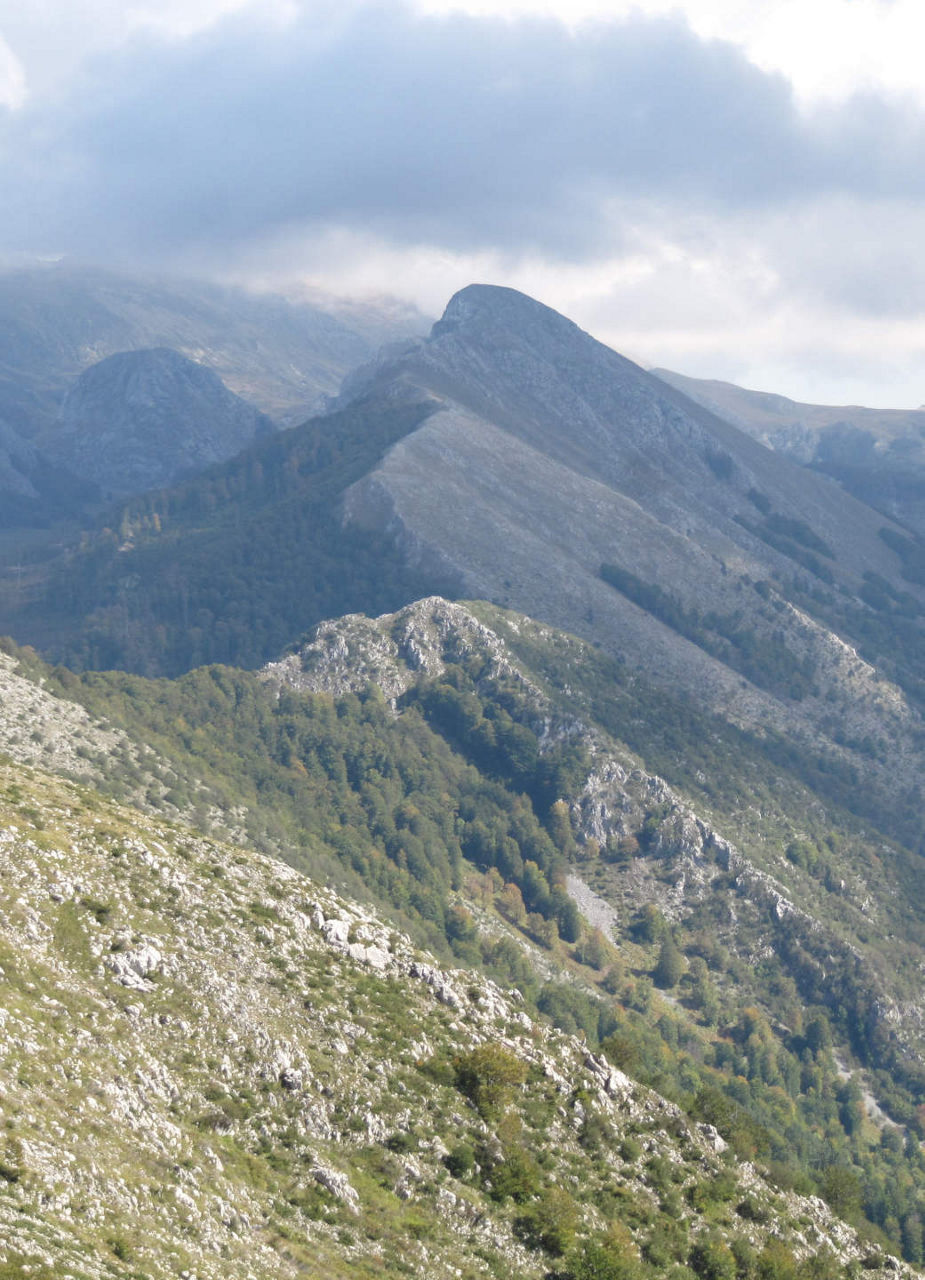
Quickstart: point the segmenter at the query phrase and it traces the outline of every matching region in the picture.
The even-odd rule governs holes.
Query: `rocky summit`
[[[830,480],[790,462],[605,347],[563,317],[512,290],[473,285],[452,299],[430,339],[348,383],[347,393],[369,405],[396,395],[429,397],[436,406],[423,425],[393,445],[380,463],[344,495],[344,520],[395,538],[413,564],[437,564],[459,575],[462,594],[504,604],[585,637],[673,689],[682,688],[736,723],[810,735],[841,754],[888,722],[890,739],[901,748],[891,756],[890,775],[912,785],[920,720],[889,664],[878,666],[876,642],[859,654],[855,644],[865,625],[844,606],[876,580],[922,607],[921,585],[907,578],[895,548],[905,536]],[[750,660],[744,650],[767,651],[768,659]],[[784,665],[775,677],[772,649]]]

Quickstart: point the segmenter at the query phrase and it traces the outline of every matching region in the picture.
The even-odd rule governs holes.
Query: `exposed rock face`
[[[115,354],[85,370],[68,394],[54,428],[42,440],[45,449],[74,473],[97,484],[104,494],[120,496],[171,483],[188,473],[233,456],[260,434],[275,429],[269,419],[228,390],[215,373],[166,348]]]
[[[379,686],[387,698],[395,699],[408,690],[420,675],[441,675],[446,661],[458,661],[473,652],[490,659],[493,672],[516,673],[501,638],[463,605],[452,603],[439,597],[429,597],[393,614],[371,619],[359,613],[319,624],[308,640],[293,653],[263,668],[262,676],[270,683],[336,695],[364,690],[371,683]]]

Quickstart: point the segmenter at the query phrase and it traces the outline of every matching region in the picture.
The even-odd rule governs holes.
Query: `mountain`
[[[347,380],[336,411],[252,447],[238,458],[177,489],[147,496],[108,516],[104,529],[6,590],[0,619],[4,628],[75,665],[127,665],[154,675],[214,659],[257,666],[324,616],[355,610],[378,612],[428,592],[490,599],[582,636],[669,691],[681,691],[736,726],[795,742],[860,777],[911,822],[919,804],[925,654],[922,644],[922,549],[912,537],[832,482],[773,452],[602,345],[547,307],[511,290],[473,285],[455,296],[427,341],[406,343]]]
[[[281,422],[299,422],[337,389],[344,374],[386,342],[421,332],[426,322],[416,311],[390,303],[348,304],[316,294],[290,302],[284,297],[191,281],[129,276],[67,262],[0,273],[0,416],[18,433],[29,437],[53,421],[69,386],[81,371],[105,357],[122,351],[168,347],[215,371],[232,391]]]
[[[254,1275],[397,1275],[419,1266],[432,1275],[560,1274],[565,1280],[809,1276],[904,1273],[897,1250],[920,1262],[925,1176],[914,1090],[921,1059],[922,904],[914,865],[784,766],[770,767],[762,746],[663,696],[580,640],[500,609],[427,600],[376,620],[356,616],[324,623],[301,648],[255,675],[212,667],[173,681],[49,669],[24,650],[0,659],[0,856],[1,1077],[7,1123],[0,1141],[0,1222],[11,1275]],[[638,748],[685,776],[680,787],[646,770]],[[348,882],[380,906],[358,905],[334,889]],[[443,958],[419,950],[425,933]]]
[[[0,643],[0,1276],[377,1276],[554,1276],[559,1280],[825,1280],[867,1273],[910,1274],[925,1261],[925,902],[922,874],[925,557],[916,535],[639,369],[543,305],[510,290],[475,285],[457,294],[428,338],[396,344],[349,377],[328,411],[164,488],[125,497],[78,531],[4,536],[10,567],[0,585],[0,625],[44,651]],[[107,406],[175,378],[212,404],[217,393],[179,354],[139,351],[101,362],[83,381]]]
[[[168,348],[217,375],[233,392],[284,426],[304,420],[336,392],[345,373],[373,354],[379,345],[423,331],[427,323],[414,309],[391,301],[353,303],[307,291],[292,299],[193,282],[126,276],[94,268],[62,263],[0,273],[0,525],[5,528],[46,526],[85,516],[97,493],[68,468],[68,457],[57,454],[62,406],[77,378],[95,364],[120,353]],[[150,484],[170,482],[186,468],[183,457],[151,476]],[[116,484],[115,492],[133,491],[136,481]],[[228,452],[205,450],[209,461]]]
[[[736,1259],[763,1266],[767,1274],[818,1275],[795,1259],[820,1257],[827,1277],[863,1263],[871,1277],[914,1273],[859,1236],[818,1199],[777,1188],[750,1165],[730,1166],[715,1127],[694,1122],[573,1037],[531,1020],[518,997],[479,975],[445,971],[372,914],[272,860],[115,807],[70,783],[0,765],[0,897],[4,1010],[0,1038],[5,1124],[0,1146],[0,1217],[4,1272],[11,1277],[175,1277],[400,1276],[413,1269],[437,1277],[561,1274],[574,1278],[665,1275],[665,1267],[690,1258],[700,1275],[735,1274]]]
[[[748,390],[726,382],[696,379],[662,369],[654,369],[653,374],[778,452],[838,480],[848,492],[925,537],[925,416],[924,410],[878,410],[856,406],[826,406],[796,402],[782,396]]]
[[[38,438],[44,453],[110,498],[162,487],[238,453],[260,435],[275,430],[271,421],[226,388],[217,374],[165,347],[115,354],[85,369],[67,394],[54,425]]]

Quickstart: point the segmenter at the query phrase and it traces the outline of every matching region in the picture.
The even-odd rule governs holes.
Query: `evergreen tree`
[[[675,987],[682,975],[685,967],[683,957],[670,934],[666,934],[661,947],[658,960],[653,973],[653,979],[658,986],[663,989],[669,989]]]

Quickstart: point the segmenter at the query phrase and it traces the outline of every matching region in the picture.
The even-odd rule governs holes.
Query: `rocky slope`
[[[692,378],[663,369],[655,369],[656,376],[783,455],[835,478],[851,493],[925,536],[925,410],[879,410],[856,406],[826,406],[796,402],[779,395],[753,391],[725,382]]]
[[[0,1219],[5,1267],[21,1276],[290,1277],[312,1269],[333,1277],[407,1274],[408,1267],[431,1276],[543,1275],[559,1252],[578,1269],[605,1243],[629,1267],[638,1248],[669,1259],[731,1258],[729,1244],[780,1260],[781,1240],[791,1254],[863,1261],[870,1275],[903,1273],[903,1265],[866,1246],[819,1201],[772,1190],[753,1166],[725,1164],[716,1130],[689,1125],[681,1113],[570,1038],[531,1022],[511,994],[472,974],[443,972],[375,918],[279,864],[113,807],[76,786],[6,766],[0,767],[0,1067],[5,1123],[0,1146]],[[606,1236],[616,1213],[623,1235]]]
[[[483,604],[471,606],[431,598],[375,620],[357,615],[321,624],[294,652],[262,669],[261,678],[272,687],[341,695],[375,684],[397,705],[423,681],[440,681],[450,666],[477,667],[481,684],[515,690],[521,719],[536,735],[541,752],[564,740],[585,748],[587,761],[569,800],[576,872],[590,879],[619,922],[617,935],[629,940],[632,922],[649,904],[656,904],[667,919],[694,927],[708,919],[714,939],[752,966],[773,954],[811,999],[835,984],[834,969],[849,970],[854,1003],[865,1005],[866,1032],[885,1054],[888,1041],[909,1064],[925,1053],[925,1009],[916,993],[918,972],[925,971],[924,938],[917,923],[925,906],[915,888],[917,858],[905,866],[898,855],[893,861],[870,829],[845,844],[822,882],[785,851],[818,801],[798,793],[789,779],[773,779],[774,765],[756,760],[752,769],[767,770],[765,794],[700,807],[650,770],[620,736],[610,704],[617,686],[600,681],[594,669],[601,661],[589,645],[530,620]],[[883,938],[903,937],[906,950],[901,964],[879,951]],[[586,886],[578,879],[571,888],[580,904],[587,906]]]
[[[408,1261],[431,1274],[659,1275],[683,1262],[709,1277],[708,1249],[736,1248],[746,1275],[790,1274],[780,1248],[883,1266],[886,1241],[862,1243],[809,1193],[815,1186],[856,1215],[861,1172],[870,1214],[883,1176],[904,1189],[905,1204],[879,1219],[914,1259],[921,1163],[914,1079],[925,1038],[919,991],[925,954],[918,866],[868,822],[859,824],[744,737],[723,743],[721,726],[669,705],[587,643],[498,608],[429,599],[377,620],[354,616],[324,624],[297,650],[253,677],[219,668],[172,682],[50,672],[26,652],[0,663],[0,740],[10,757],[0,789],[0,981],[7,1020],[0,1042],[0,1077],[14,1120],[1,1149],[0,1217],[25,1264],[89,1277],[111,1273],[294,1274],[312,1258],[328,1275],[390,1274]],[[442,857],[432,814],[465,841],[444,906],[427,897],[416,923],[457,922],[463,955],[512,975],[498,986],[481,974],[444,971],[373,910],[340,900],[330,888],[368,859],[367,894],[413,869],[392,900],[407,912]],[[523,856],[541,847],[524,808],[554,796],[548,826],[570,863],[557,872],[589,921],[560,936],[466,835],[515,811]],[[516,1084],[495,1115],[466,1064],[485,1042],[502,1049]],[[661,725],[674,738],[665,765],[688,785],[669,784],[640,758],[657,747]],[[254,839],[292,863],[324,865],[327,888],[247,848]],[[532,779],[484,748],[503,734],[521,761],[538,752]],[[586,1027],[584,1042],[533,1024],[526,1009],[541,1007],[566,1028]],[[118,808],[87,785],[131,793],[147,814]],[[600,1274],[594,1250],[608,1239],[623,1260]],[[658,976],[667,937],[678,952],[678,974]],[[794,1158],[817,1171],[794,1197]],[[425,857],[398,835],[406,824],[427,841]],[[84,780],[78,785],[48,779],[37,762]],[[732,1167],[715,1129],[718,1123],[742,1162]],[[96,1119],[95,1104],[120,1116],[120,1130]],[[530,868],[508,864],[527,895]],[[514,974],[532,1004],[507,990]],[[141,1214],[153,1194],[159,1215]]]
[[[270,419],[227,389],[218,375],[166,347],[115,354],[87,368],[69,391],[52,428],[38,438],[40,446],[74,474],[96,485],[103,496],[112,498],[174,483],[185,475],[235,455],[260,435],[276,429]]]

